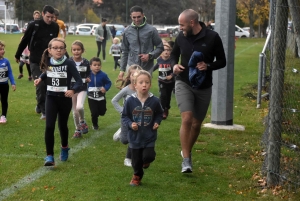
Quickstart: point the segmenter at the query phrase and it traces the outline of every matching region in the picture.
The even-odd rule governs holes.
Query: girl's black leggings
[[[68,145],[68,135],[69,133],[68,128],[68,124],[67,126],[69,116],[72,106],[72,100],[71,98],[48,95],[47,94],[46,101],[46,120],[45,139],[47,155],[54,155],[54,131],[55,129],[56,119],[58,119],[58,126],[60,134],[61,142],[61,146],[63,147],[67,147]]]

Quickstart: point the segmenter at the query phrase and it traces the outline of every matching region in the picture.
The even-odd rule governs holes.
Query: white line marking
[[[5,189],[0,192],[0,201],[1,201],[7,198],[11,195],[15,193],[15,192],[38,179],[48,173],[50,168],[44,167],[45,166],[41,167],[35,171],[28,175],[27,175],[9,187]],[[107,127],[103,130],[92,133],[90,138],[84,139],[83,139],[75,146],[70,149],[69,157],[72,157],[73,154],[91,145],[95,140],[103,135],[113,128],[121,126],[119,122],[117,122]],[[55,166],[58,166],[63,163],[59,160],[55,161]],[[55,154],[58,155],[60,154]]]
[[[255,46],[259,43],[256,43],[246,48],[239,52],[240,53],[235,54],[235,57],[242,53],[246,51],[254,46]]]

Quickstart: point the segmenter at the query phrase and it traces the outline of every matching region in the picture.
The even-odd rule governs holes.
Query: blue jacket
[[[196,68],[198,62],[202,62],[204,60],[204,56],[201,52],[195,51],[194,51],[190,59],[188,64],[189,70],[189,80],[192,86],[192,88],[197,89],[199,88],[204,80],[206,75],[206,71],[200,71],[200,70]]]
[[[134,149],[138,149],[148,147],[155,147],[155,142],[157,138],[157,130],[153,130],[154,123],[160,124],[162,120],[163,111],[162,107],[158,98],[154,96],[150,92],[148,98],[143,105],[137,97],[135,92],[125,101],[124,108],[122,114],[122,123],[129,128],[128,135],[129,147]],[[132,128],[132,123],[135,122],[138,124],[138,130],[134,131]]]
[[[0,60],[0,84],[7,84],[8,82],[8,78],[10,81],[11,85],[15,85],[15,83],[13,75],[11,66],[9,60],[5,58],[1,59]]]
[[[104,87],[107,92],[110,88],[112,84],[106,73],[105,73],[102,71],[100,71],[96,74],[94,74],[91,70],[90,77],[91,82],[88,83],[88,87]]]

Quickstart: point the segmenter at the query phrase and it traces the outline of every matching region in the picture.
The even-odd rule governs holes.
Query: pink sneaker
[[[7,118],[6,120],[5,116],[2,115],[0,118],[0,123],[6,123],[7,122]]]

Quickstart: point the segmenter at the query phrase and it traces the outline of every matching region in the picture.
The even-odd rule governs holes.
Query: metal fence
[[[262,172],[266,179],[268,187],[281,186],[288,190],[295,191],[299,191],[300,183],[300,89],[300,52],[298,47],[300,47],[300,0],[270,0],[270,15],[271,35],[263,55],[260,57],[261,69],[259,72],[258,92],[261,96],[257,98],[259,108],[262,94],[268,94],[268,114],[265,120],[265,131],[262,138],[262,143],[264,150],[264,160],[262,168]]]

